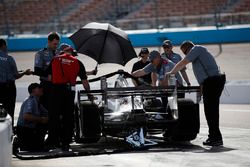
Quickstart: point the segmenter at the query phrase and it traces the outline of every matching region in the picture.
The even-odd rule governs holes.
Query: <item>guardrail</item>
[[[147,47],[160,46],[163,40],[167,39],[172,40],[174,45],[179,45],[185,40],[191,40],[197,44],[207,44],[230,43],[239,43],[250,42],[250,25],[241,25],[237,26],[230,26],[215,28],[217,27],[206,27],[184,28],[179,28],[159,29],[141,30],[127,31],[129,39],[130,39],[134,47]],[[29,51],[38,50],[46,46],[47,40],[47,35],[37,35],[31,34],[33,35],[19,35],[11,37],[6,37],[8,36],[2,37],[7,39],[8,45],[10,51]],[[65,42],[71,44],[72,44],[68,37],[70,34],[62,35],[62,39],[61,42]]]

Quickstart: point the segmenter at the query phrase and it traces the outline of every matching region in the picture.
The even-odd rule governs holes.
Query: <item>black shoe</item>
[[[44,146],[45,150],[53,150],[57,148],[60,148],[61,146],[60,142],[54,142],[47,140],[46,140],[44,145],[46,146]]]
[[[213,140],[208,138],[207,140],[203,142],[203,145],[208,146],[223,146],[223,140],[221,139],[217,140]]]

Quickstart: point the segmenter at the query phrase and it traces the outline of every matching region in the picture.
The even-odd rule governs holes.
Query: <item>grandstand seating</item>
[[[250,0],[241,0],[243,1],[239,1],[239,4],[238,2],[237,6],[234,7],[231,12],[249,12],[250,10]]]
[[[157,17],[175,16],[196,15],[206,14],[210,14],[215,12],[216,5],[222,6],[220,5],[226,4],[227,0],[219,0],[215,1],[207,0],[198,0],[200,1],[194,0],[186,0],[182,1],[170,0],[157,0],[156,3],[157,3],[155,6],[154,2],[146,4],[139,10],[134,13],[129,14],[126,19],[139,18],[145,18],[159,16]],[[217,3],[215,5],[214,1],[215,2]]]
[[[50,18],[58,15],[59,9],[63,9],[72,3],[75,0],[24,0],[20,1],[20,0],[16,2],[12,0],[8,4],[8,1],[5,2],[6,16],[8,19],[9,26],[11,27],[15,24],[19,29],[19,31],[30,31],[34,29],[34,27],[39,26],[40,23],[49,21]],[[0,22],[4,22],[4,18],[2,18]]]
[[[112,1],[108,0],[101,0],[103,1],[95,0],[90,0],[92,1],[84,2],[80,3],[73,11],[61,18],[62,22],[67,23],[78,22],[82,20],[90,21],[93,20],[98,20],[104,18],[105,18],[105,13],[108,13],[110,9],[111,11],[112,9]]]
[[[144,0],[120,0],[116,1],[108,0],[90,0],[92,1],[83,2],[77,5],[75,9],[66,15],[61,18],[62,22],[67,23],[83,22],[94,21],[98,21],[103,20],[103,21],[107,20],[111,21],[123,16],[123,15],[128,14],[129,11],[125,9],[131,8],[130,6],[131,4],[132,8],[137,6],[140,2],[147,2]]]
[[[223,17],[220,21],[225,24],[239,24],[250,23],[250,0],[184,0],[180,1],[172,0],[2,0],[0,3],[0,34],[4,34],[6,29],[6,28],[15,33],[21,33],[29,31],[32,33],[39,32],[39,33],[51,30],[61,31],[64,29],[71,31],[84,25],[89,22],[95,21],[104,22],[109,22],[125,29],[135,29],[143,27],[139,25],[147,25],[146,28],[152,28],[156,26],[155,20],[156,16],[161,22],[164,22],[163,26],[167,27],[180,26],[187,26],[193,24],[200,26],[205,25],[213,25],[214,19],[213,15],[216,12],[229,14]],[[241,15],[242,12],[249,14]],[[137,26],[133,26],[134,23]],[[74,27],[71,29],[68,27]]]

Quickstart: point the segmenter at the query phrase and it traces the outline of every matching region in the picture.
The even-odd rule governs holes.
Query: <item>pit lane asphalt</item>
[[[206,139],[207,133],[207,128],[202,105],[201,103],[201,110],[200,114],[201,118],[201,127],[200,132],[196,139],[188,143],[177,143],[165,145],[164,147],[157,147],[142,151],[130,151],[114,154],[106,154],[91,156],[72,157],[41,160],[20,160],[14,157],[12,158],[12,167],[71,167],[69,166],[80,167],[84,166],[89,167],[125,167],[129,166],[158,167],[164,166],[177,167],[183,166],[187,167],[200,166],[209,167],[211,166],[215,167],[219,166],[224,167],[237,167],[239,166],[246,167],[250,166],[250,120],[249,122],[250,114],[250,105],[221,105],[220,117],[221,129],[224,139],[224,147],[204,147],[201,142]],[[16,120],[21,103],[17,103],[15,117]]]
[[[26,161],[12,158],[12,167],[83,167],[134,167],[159,167],[163,166],[176,167],[197,167],[211,167],[236,167],[240,166],[245,167],[250,167],[250,105],[221,105],[220,119],[221,129],[224,139],[224,147],[214,148],[204,147],[201,142],[207,138],[207,127],[202,106],[201,104],[201,128],[198,137],[188,145],[179,144],[175,145],[170,145],[166,147],[142,151],[127,152],[115,154],[107,154],[92,156],[88,156],[65,158],[60,158],[44,160],[38,160]],[[250,80],[250,70],[249,65],[250,61],[249,50],[250,43],[245,44],[229,44],[223,45],[223,53],[218,57],[216,59],[222,70],[226,72],[228,80]],[[15,58],[19,70],[23,70],[27,68],[33,68],[35,52],[17,52],[13,53],[9,53]],[[127,71],[131,71],[132,64],[138,59],[134,59],[128,63],[125,68],[118,66],[100,65],[98,76],[115,71],[121,68]],[[91,70],[95,68],[96,62],[85,56],[78,56],[84,64],[87,70]],[[38,78],[33,76],[26,76],[18,80],[17,79],[17,84],[25,84],[26,86],[31,82],[39,82]],[[207,45],[208,48],[215,56],[218,51],[218,45]],[[194,80],[194,78],[191,65],[188,65],[187,70],[191,80]],[[17,103],[15,115],[15,119],[17,119],[21,103]],[[180,52],[179,47],[174,47],[175,51]],[[136,52],[138,53],[140,49],[137,47]],[[151,50],[158,48],[150,48]]]

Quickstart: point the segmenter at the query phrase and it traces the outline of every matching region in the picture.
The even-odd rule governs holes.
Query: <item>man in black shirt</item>
[[[132,72],[133,74],[133,72],[138,70],[141,69],[142,69],[150,63],[148,60],[149,55],[149,51],[148,48],[142,48],[139,54],[139,56],[141,59],[133,65]],[[141,77],[141,80],[142,78],[144,82],[151,85],[152,82],[151,77],[151,73],[150,73],[146,75]],[[134,85],[137,86],[137,83],[133,80]]]

